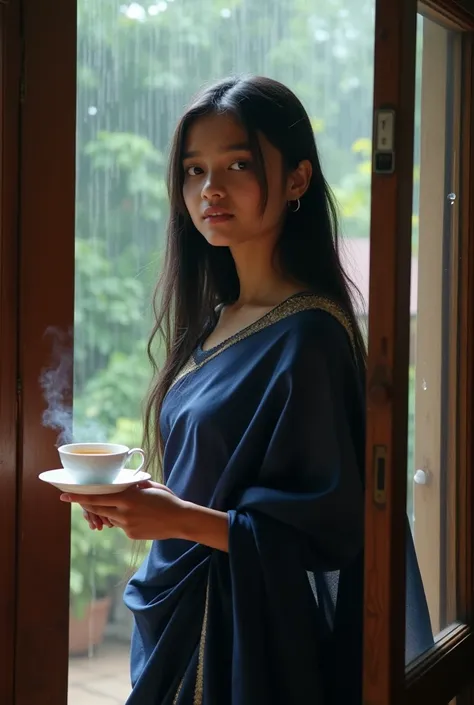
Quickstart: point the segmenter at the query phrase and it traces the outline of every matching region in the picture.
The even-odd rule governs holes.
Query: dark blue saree
[[[183,540],[154,541],[149,554],[125,590],[125,601],[135,618],[131,652],[132,693],[126,705],[289,705],[306,702],[316,705],[358,705],[361,701],[361,675],[363,576],[365,411],[363,366],[355,358],[351,330],[343,314],[330,303],[310,294],[292,297],[257,322],[215,349],[204,352],[199,347],[168,393],[162,411],[161,428],[165,442],[164,467],[166,484],[184,499],[229,513],[229,554]],[[411,537],[407,531],[408,570],[407,659],[431,646],[431,628]]]

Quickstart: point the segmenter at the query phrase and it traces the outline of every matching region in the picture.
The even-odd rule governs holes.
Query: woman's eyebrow
[[[225,153],[235,151],[250,151],[250,146],[248,142],[244,142],[227,145],[219,148],[218,152]],[[194,158],[201,156],[203,154],[198,150],[190,150],[183,153],[183,159],[187,159]]]

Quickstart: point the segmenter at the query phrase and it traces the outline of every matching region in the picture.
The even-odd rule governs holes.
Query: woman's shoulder
[[[314,352],[318,349],[321,353],[336,354],[339,350],[352,356],[355,352],[355,340],[353,327],[349,315],[338,305],[329,300],[316,296],[308,296],[296,302],[297,306],[279,321],[277,338],[296,353]]]
[[[352,327],[331,311],[322,307],[313,307],[299,312],[280,322],[279,329],[274,344],[274,372],[277,378],[290,380],[300,388],[313,384],[314,380],[330,378],[338,387],[352,389],[354,384],[363,383],[365,373],[363,361],[360,360],[356,348]]]

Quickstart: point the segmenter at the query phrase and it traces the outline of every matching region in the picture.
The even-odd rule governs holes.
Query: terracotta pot
[[[70,612],[69,623],[69,654],[74,656],[87,654],[90,647],[97,647],[102,643],[105,629],[110,612],[112,601],[111,597],[105,597],[94,601],[87,606],[82,619],[78,619]]]

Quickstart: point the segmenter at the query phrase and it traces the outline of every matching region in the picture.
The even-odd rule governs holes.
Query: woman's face
[[[261,208],[262,194],[253,163],[246,132],[240,124],[228,114],[207,116],[197,119],[189,128],[184,148],[183,168],[185,172],[183,190],[184,201],[195,226],[211,245],[235,247],[245,242],[260,239],[268,240],[270,245],[276,243],[286,214],[290,178],[284,175],[281,154],[262,136],[258,137],[263,155],[268,186],[268,200],[264,213]]]

